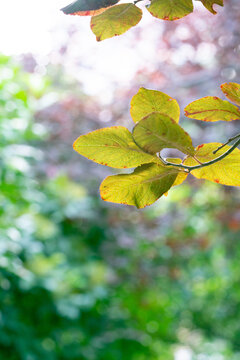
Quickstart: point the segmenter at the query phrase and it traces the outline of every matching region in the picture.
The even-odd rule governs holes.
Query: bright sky
[[[149,24],[153,24],[154,20],[150,14],[144,12],[143,21],[137,26],[144,27],[144,47],[143,42],[139,41],[132,46],[133,33],[130,31],[116,39],[110,39],[97,43],[94,36],[89,27],[90,17],[66,16],[59,9],[72,1],[70,0],[1,0],[0,25],[0,52],[9,55],[27,53],[32,53],[39,56],[45,57],[46,61],[54,62],[52,55],[59,46],[59,44],[63,44],[66,39],[67,28],[72,24],[76,26],[78,31],[72,38],[71,54],[66,59],[65,63],[68,67],[69,71],[83,83],[85,91],[92,95],[102,94],[102,100],[105,102],[111,101],[111,89],[116,83],[119,86],[126,86],[132,78],[138,68],[145,64],[149,67],[154,66],[154,60],[156,56],[156,43],[155,39],[161,35],[163,28],[163,22],[158,20],[156,31],[149,31]],[[181,62],[181,56],[186,55],[186,48],[183,55],[179,54],[176,59]]]
[[[94,36],[89,27],[90,17],[65,16],[59,9],[72,1],[68,0],[2,0],[0,18],[0,52],[9,55],[27,53],[31,53],[50,58],[52,50],[56,49],[58,45],[66,39],[66,32],[71,24],[76,25],[79,30],[74,37],[75,46],[71,48],[71,56],[67,61],[74,75],[78,77],[85,86],[87,92],[94,95],[104,91],[107,102],[107,94],[108,82],[116,82],[122,85],[126,85],[142,62],[154,55],[154,42],[150,41],[143,50],[139,45],[134,49],[128,44],[132,37],[131,32],[123,36],[121,40],[116,43],[114,38],[97,44]],[[144,23],[149,22],[149,17],[145,16]],[[80,62],[81,66],[76,69],[76,63]]]

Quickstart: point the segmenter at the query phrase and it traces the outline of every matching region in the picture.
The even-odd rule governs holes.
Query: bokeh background
[[[119,124],[131,128],[133,124],[129,112],[131,98],[141,86],[162,91],[177,99],[183,112],[184,106],[191,101],[206,95],[222,96],[219,85],[228,81],[240,82],[240,11],[239,0],[225,0],[225,8],[215,7],[219,15],[209,14],[198,1],[194,1],[195,13],[173,23],[156,20],[146,13],[141,24],[120,37],[97,43],[89,28],[89,19],[65,16],[58,10],[69,2],[62,0],[10,0],[1,2],[0,25],[0,239],[0,360],[240,360],[240,197],[238,189],[197,180],[190,176],[187,182],[172,190],[155,204],[143,210],[102,202],[97,189],[102,179],[115,171],[88,161],[73,151],[72,144],[77,136],[97,128]],[[239,122],[204,124],[181,116],[181,123],[194,139],[195,145],[205,142],[225,140],[239,131]]]

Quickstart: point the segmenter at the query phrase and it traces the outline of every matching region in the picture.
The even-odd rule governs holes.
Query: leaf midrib
[[[176,143],[172,141],[168,140],[169,141],[165,141],[168,145],[169,144],[175,148],[183,152],[184,153],[186,153],[186,150],[188,150],[188,147],[184,147],[181,145],[180,144],[177,148],[176,145]],[[166,139],[164,139],[159,135],[153,132],[148,128],[143,127],[145,126],[139,125],[141,128],[152,133],[150,134],[156,137],[162,141],[163,143],[164,141]],[[160,149],[158,150],[163,150],[161,149]]]
[[[123,150],[128,151],[130,150],[133,151],[147,155],[151,156],[152,157],[157,157],[153,155],[155,154],[151,154],[144,151],[140,148],[139,149],[130,147],[131,146],[125,147],[121,145],[91,145],[85,144],[87,145],[76,145],[76,149],[78,147],[90,147],[97,148],[95,147],[109,148],[119,148]]]
[[[235,112],[229,110],[221,109],[207,109],[209,110],[204,110],[193,112],[186,111],[184,112],[188,115],[186,116],[198,114],[200,113],[211,112],[227,112],[231,114],[235,114],[236,116],[236,113],[238,113],[239,118],[240,117],[240,113],[238,109],[234,110],[237,111]]]

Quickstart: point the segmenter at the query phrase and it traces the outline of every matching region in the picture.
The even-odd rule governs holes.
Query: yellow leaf
[[[229,102],[221,99],[217,97],[209,96],[202,98],[191,103],[185,108],[185,115],[190,118],[210,122],[218,121],[220,120],[225,121],[229,121],[236,120],[240,119],[240,112],[238,108]]]
[[[167,192],[174,182],[179,172],[178,169],[155,164],[145,164],[135,169],[133,173],[116,175],[107,177],[102,183],[100,187],[100,194],[103,200],[110,202],[136,206],[138,209],[150,205],[160,198],[163,194]]]
[[[166,94],[159,91],[153,90],[149,90],[142,87],[139,90],[137,94],[133,96],[131,103],[130,113],[134,122],[137,122],[154,112],[159,112],[172,118],[176,122],[178,123],[180,115],[180,109],[178,104],[176,100]]]
[[[169,20],[171,21],[179,19],[187,15],[193,11],[193,5],[192,0],[152,0],[150,6],[148,7],[147,8],[150,13],[154,16],[161,19],[165,20]]]
[[[73,147],[78,153],[87,158],[100,164],[116,168],[132,168],[146,163],[155,162],[160,162],[159,158],[145,152],[137,146],[133,139],[132,135],[127,128],[120,126],[114,126],[116,127],[103,128],[81,136],[74,142]]]
[[[185,132],[181,126],[168,116],[157,112],[151,114],[144,118],[136,124],[133,130],[133,136],[134,140],[139,147],[143,149],[148,153],[155,154],[159,152],[165,148],[173,148],[177,149],[185,154],[194,155],[194,148],[190,136]]]
[[[220,161],[208,166],[195,170],[191,171],[191,174],[195,176],[196,178],[209,180],[213,182],[231,186],[240,186],[240,151],[237,147],[230,154]],[[203,163],[208,162],[218,157],[227,151],[231,147],[226,146],[218,151],[215,155],[213,151],[223,144],[217,143],[209,143],[205,144],[199,145],[196,149],[195,157]],[[193,166],[198,165],[197,161],[189,157],[183,163],[188,166]]]
[[[228,99],[240,106],[240,84],[231,82],[230,83],[226,83],[221,85],[221,89],[224,94],[225,94]]]
[[[92,17],[91,22],[91,28],[93,32],[96,36],[96,40],[99,41],[119,35],[123,34],[132,27],[138,24],[142,17],[142,10],[133,4],[129,3],[125,3],[127,4],[122,4],[114,6],[108,9],[101,14],[96,16]]]

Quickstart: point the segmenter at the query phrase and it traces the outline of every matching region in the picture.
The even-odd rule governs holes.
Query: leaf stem
[[[215,150],[214,149],[213,154],[215,154],[221,149],[231,142],[237,139],[238,138],[240,138],[240,133],[235,136],[228,139],[228,141],[223,144]]]
[[[239,138],[227,151],[218,157],[208,162],[204,163],[194,166],[189,166],[181,164],[177,164],[171,163],[161,158],[161,155],[160,158],[166,166],[173,166],[185,169],[189,171],[190,172],[193,170],[199,169],[203,167],[209,166],[220,161],[230,154],[232,151],[240,145],[240,133],[239,135],[233,138],[234,139]],[[219,150],[220,148],[216,149]],[[225,145],[227,144],[222,144]]]

